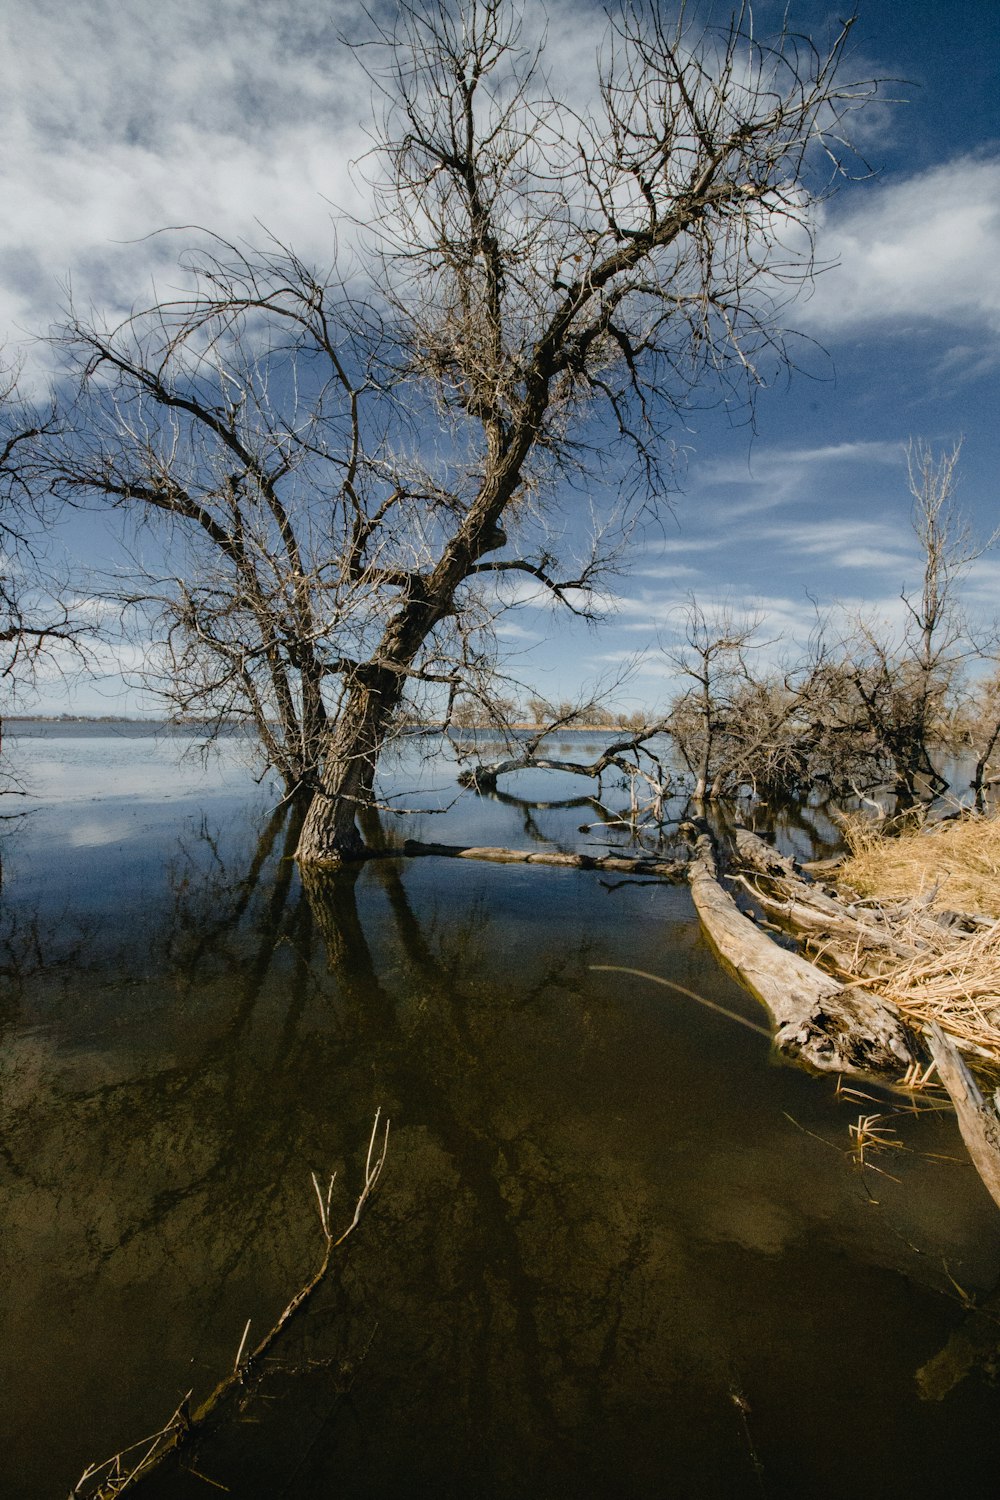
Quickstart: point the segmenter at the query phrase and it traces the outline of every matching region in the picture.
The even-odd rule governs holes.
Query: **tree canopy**
[[[530,38],[527,15],[511,0],[436,0],[402,7],[354,50],[377,100],[372,152],[364,163],[373,205],[370,222],[334,224],[342,249],[329,272],[313,268],[277,240],[255,250],[200,231],[183,257],[184,290],[134,311],[116,327],[74,312],[56,337],[77,387],[74,401],[43,445],[47,485],[72,503],[110,505],[167,536],[167,562],[138,568],[119,594],[159,623],[161,689],[179,711],[251,722],[288,789],[311,797],[299,858],[333,861],[361,850],[355,815],[370,797],[378,752],[416,693],[436,693],[447,718],[458,694],[490,697],[497,620],[511,580],[527,579],[568,608],[588,612],[592,587],[617,559],[637,508],[661,503],[668,489],[670,428],[695,399],[745,404],[791,360],[781,310],[811,269],[810,208],[845,168],[845,119],[874,89],[842,80],[847,22],[826,52],[788,30],[763,41],[747,8],[720,30],[687,9],[641,0],[612,14],[586,97],[560,95],[546,71],[545,41]]]

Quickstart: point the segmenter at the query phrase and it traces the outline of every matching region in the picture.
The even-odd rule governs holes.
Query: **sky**
[[[761,638],[796,649],[820,610],[861,609],[898,626],[902,591],[919,583],[919,558],[910,530],[905,445],[920,438],[943,450],[963,440],[958,500],[984,538],[998,525],[1000,316],[1000,8],[994,0],[861,0],[850,65],[857,75],[886,78],[882,102],[858,123],[871,176],[846,185],[819,210],[817,254],[826,269],[786,318],[807,340],[809,370],[761,394],[752,427],[706,410],[674,433],[680,456],[676,492],[661,525],[636,538],[629,571],[609,584],[604,623],[592,628],[539,607],[531,598],[502,627],[515,675],[556,700],[631,668],[617,700],[645,707],[667,693],[685,596],[762,616]],[[366,198],[355,164],[368,146],[369,88],[340,39],[367,24],[352,0],[160,0],[154,8],[144,0],[8,0],[0,9],[0,341],[12,352],[58,317],[70,287],[78,304],[121,310],[170,280],[169,247],[148,235],[167,224],[201,224],[234,238],[259,239],[264,225],[307,259],[329,262],[335,206],[364,217]],[[120,660],[109,650],[95,680],[44,682],[37,704],[44,712],[154,712],[155,704],[124,686]],[[603,24],[601,7],[549,3],[549,61],[566,78],[589,65]],[[965,583],[969,608],[986,616],[1000,605],[1000,550],[974,562]],[[812,0],[790,0],[793,27],[825,37],[839,12]],[[67,543],[92,555],[105,545],[99,522],[74,521]],[[760,29],[785,6],[763,0],[753,8]],[[44,380],[38,351],[28,351],[29,373]]]

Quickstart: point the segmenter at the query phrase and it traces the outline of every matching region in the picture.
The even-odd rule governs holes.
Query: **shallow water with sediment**
[[[774,1062],[766,1039],[690,998],[596,966],[644,968],[758,1022],[756,1004],[723,974],[700,935],[685,887],[579,870],[427,859],[377,861],[338,873],[310,903],[293,863],[294,825],[236,737],[211,761],[177,760],[189,739],[122,726],[19,725],[8,744],[29,790],[2,836],[0,1063],[2,1071],[2,1492],[28,1500],[64,1494],[87,1464],[158,1428],[188,1389],[202,1397],[232,1365],[247,1318],[259,1337],[322,1258],[311,1176],[338,1171],[333,1216],[349,1221],[375,1108],[392,1118],[388,1162],[377,1196],[336,1270],[247,1397],[246,1409],[197,1453],[193,1472],[161,1476],[146,1493],[202,1497],[218,1484],[241,1496],[582,1496],[936,1496],[969,1486],[1000,1459],[996,1392],[981,1361],[939,1401],[921,1400],[915,1375],[964,1325],[1000,1275],[1000,1222],[945,1115],[835,1095],[834,1085]],[[382,792],[413,812],[382,815],[383,837],[602,851],[618,842],[578,779],[519,776],[493,799],[457,793],[454,764],[431,743],[413,741],[384,767]],[[859,1170],[847,1130],[861,1113],[885,1115],[888,1145]],[[806,809],[783,830],[799,851],[826,827]]]

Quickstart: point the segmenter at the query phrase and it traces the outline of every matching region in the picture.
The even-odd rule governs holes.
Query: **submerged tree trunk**
[[[374,674],[367,682],[355,681],[342,710],[330,743],[320,780],[304,820],[296,855],[299,862],[336,864],[362,855],[365,845],[356,823],[358,814],[371,805],[376,763],[401,694],[402,677],[385,672]]]

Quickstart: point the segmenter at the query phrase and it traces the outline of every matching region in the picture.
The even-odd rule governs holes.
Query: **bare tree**
[[[685,646],[667,655],[679,677],[690,682],[671,706],[668,723],[676,749],[692,777],[694,799],[719,796],[733,769],[734,751],[738,733],[736,726],[736,703],[753,680],[749,657],[760,645],[754,641],[762,622],[760,615],[738,616],[727,606],[707,614],[692,595],[684,609]]]
[[[509,581],[526,578],[565,607],[587,614],[603,560],[615,558],[630,509],[664,493],[663,436],[699,391],[741,405],[789,361],[779,312],[810,267],[809,208],[842,168],[845,116],[873,92],[840,80],[848,22],[826,52],[786,31],[766,46],[754,33],[749,6],[720,30],[651,0],[637,0],[611,18],[589,99],[558,98],[510,0],[433,0],[402,5],[359,53],[383,106],[369,169],[376,208],[349,278],[318,274],[281,246],[252,253],[209,239],[185,260],[191,290],[110,328],[73,316],[60,340],[81,385],[72,435],[48,449],[56,491],[162,520],[187,554],[131,595],[155,601],[164,622],[166,691],[178,707],[251,720],[289,788],[303,786],[312,798],[298,849],[300,861],[336,861],[362,851],[355,815],[371,798],[377,756],[414,690],[453,696],[492,660],[491,627]],[[567,517],[592,488],[627,497],[597,523],[598,548],[578,558],[560,556]]]
[[[907,449],[907,473],[913,504],[911,524],[923,558],[920,591],[901,591],[906,619],[896,636],[872,618],[856,617],[846,639],[832,648],[819,629],[810,651],[798,666],[785,674],[760,675],[751,665],[758,619],[736,619],[726,610],[708,616],[692,598],[686,611],[686,647],[671,659],[693,686],[672,706],[668,722],[676,746],[692,775],[695,797],[729,795],[742,784],[767,793],[799,791],[821,781],[835,790],[868,791],[890,779],[901,802],[911,806],[925,789],[935,796],[949,787],[934,761],[936,750],[946,742],[950,714],[965,666],[981,651],[961,605],[960,584],[965,570],[997,540],[997,534],[978,541],[954,500],[960,444],[939,456],[926,443],[914,442]],[[996,742],[986,733],[987,756]],[[983,770],[977,771],[980,795]]]
[[[746,796],[782,799],[804,793],[819,781],[831,782],[831,757],[824,726],[831,679],[821,628],[817,628],[809,649],[797,662],[779,667],[767,664],[766,653],[776,642],[759,638],[763,617],[758,613],[738,613],[728,606],[706,611],[692,595],[683,609],[685,644],[667,655],[684,687],[669,705],[665,715],[666,728],[689,775],[691,794],[697,802]]]
[[[995,671],[992,677],[984,683],[978,684],[977,703],[970,727],[970,739],[976,758],[971,787],[974,793],[975,808],[979,811],[985,810],[987,790],[997,785],[1000,780],[994,769],[993,756],[1000,739],[1000,672]]]
[[[499,777],[531,766],[599,777],[610,766],[627,771],[635,793],[644,779],[653,807],[661,809],[668,792],[680,793],[669,772],[685,769],[687,792],[698,802],[746,795],[771,799],[799,796],[821,785],[834,795],[865,795],[889,784],[904,804],[913,804],[923,787],[934,793],[949,788],[931,757],[952,738],[963,670],[971,657],[982,654],[961,608],[959,586],[963,572],[996,538],[978,542],[953,502],[958,448],[938,458],[925,444],[913,444],[908,453],[914,531],[925,559],[920,594],[903,592],[906,620],[898,637],[867,619],[855,620],[846,637],[831,643],[827,623],[818,618],[809,647],[794,663],[776,669],[760,662],[760,652],[777,643],[758,638],[764,617],[723,606],[706,610],[692,594],[682,607],[684,644],[666,654],[681,688],[655,718],[588,764],[563,761],[549,753],[545,731],[520,744],[512,754],[463,774],[466,784],[489,789]],[[979,711],[964,720],[978,756],[972,786],[979,807],[992,780],[988,765],[1000,738],[994,686],[979,684]]]
[[[981,650],[972,637],[958,592],[962,575],[997,539],[1000,532],[978,541],[954,499],[961,444],[938,456],[927,443],[917,442],[908,446],[908,482],[913,500],[912,527],[923,556],[921,591],[900,594],[907,614],[901,634],[895,639],[874,620],[858,619],[845,654],[859,717],[891,768],[897,797],[908,806],[918,800],[922,786],[935,795],[947,790],[949,784],[934,763],[935,746],[944,742],[950,704],[964,666]]]

